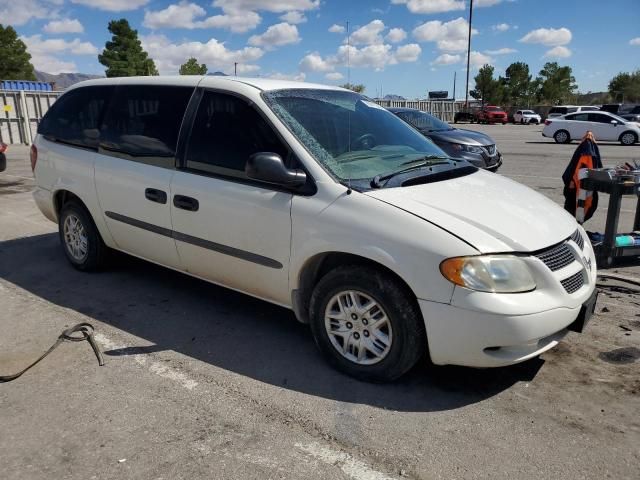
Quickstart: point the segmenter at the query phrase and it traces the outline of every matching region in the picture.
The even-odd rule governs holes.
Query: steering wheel
[[[355,150],[367,150],[373,148],[377,143],[376,138],[372,133],[367,133],[360,136],[353,141],[353,146]]]

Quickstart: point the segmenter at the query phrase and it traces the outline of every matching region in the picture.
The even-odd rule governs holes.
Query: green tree
[[[33,64],[30,63],[31,57],[24,42],[18,38],[17,34],[14,28],[10,26],[5,27],[0,23],[0,79],[7,80],[36,80]]]
[[[504,93],[504,88],[500,79],[496,80],[493,76],[495,70],[493,66],[487,64],[480,68],[479,72],[474,78],[475,84],[475,88],[468,93],[474,98],[481,100],[483,104],[501,104],[505,96]]]
[[[553,105],[567,103],[569,103],[574,96],[577,89],[575,79],[572,74],[572,68],[567,66],[560,67],[557,62],[547,62],[539,73],[539,79],[541,84],[540,93],[541,100],[546,101]]]
[[[613,99],[617,102],[640,102],[640,69],[630,73],[622,72],[613,77],[609,83],[608,89]]]
[[[514,62],[506,68],[504,83],[510,105],[515,106],[530,104],[532,89],[531,90],[532,76],[529,72],[529,66],[523,62]]]
[[[363,93],[366,87],[362,84],[356,84],[346,83],[342,85],[339,86],[342,88],[348,89],[353,91],[357,93]]]
[[[107,68],[105,72],[107,77],[133,76],[140,76],[159,75],[154,62],[149,56],[147,52],[143,50],[139,39],[137,30],[133,30],[126,19],[109,21],[108,29],[112,36],[111,41],[107,41],[102,54],[98,56],[98,61]]]
[[[205,75],[207,72],[207,68],[206,64],[198,64],[197,58],[191,57],[185,63],[180,66],[179,73],[181,75]]]

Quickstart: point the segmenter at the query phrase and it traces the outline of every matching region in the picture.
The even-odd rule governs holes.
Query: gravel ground
[[[82,274],[69,267],[59,247],[55,225],[42,218],[29,193],[33,185],[26,147],[13,146],[9,151],[9,168],[0,178],[0,375],[17,370],[44,351],[65,327],[84,320],[94,324],[107,364],[99,368],[87,343],[65,343],[48,358],[17,381],[0,385],[0,454],[3,479],[84,479],[307,478],[373,480],[392,478],[448,479],[507,478],[637,479],[640,466],[640,297],[609,281],[599,300],[597,313],[584,334],[569,334],[559,346],[530,362],[508,368],[485,370],[421,365],[396,384],[376,385],[357,382],[330,369],[316,350],[307,327],[297,323],[289,311],[126,256],[117,256],[111,269],[100,274]],[[540,126],[472,126],[493,135],[505,157],[503,173],[562,203],[561,175],[576,145],[555,145],[540,136]],[[605,165],[640,157],[640,146],[628,147],[601,145]],[[585,227],[602,232],[607,199],[603,194],[599,211]],[[620,228],[630,228],[635,204],[624,201]],[[640,261],[609,270],[640,277]]]

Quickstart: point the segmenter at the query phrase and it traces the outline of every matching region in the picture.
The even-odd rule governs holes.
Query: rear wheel
[[[631,145],[635,144],[638,140],[637,136],[634,132],[628,131],[630,132],[625,132],[621,135],[619,139],[622,145]]]
[[[558,130],[554,135],[554,140],[558,143],[565,144],[570,142],[570,136],[567,130]]]
[[[339,267],[326,274],[315,287],[310,304],[310,325],[316,343],[329,362],[339,370],[361,380],[381,382],[395,380],[414,366],[426,351],[426,338],[423,321],[415,301],[402,285],[392,276],[369,267],[355,265]]]
[[[78,202],[71,201],[64,204],[59,215],[59,233],[64,252],[72,265],[80,271],[91,271],[100,269],[104,265],[107,252],[107,248],[102,239],[87,209]]]

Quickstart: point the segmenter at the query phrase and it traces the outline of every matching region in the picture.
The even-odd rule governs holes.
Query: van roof
[[[96,85],[152,85],[201,86],[205,87],[233,89],[233,85],[239,83],[252,86],[258,90],[265,91],[284,89],[307,89],[346,90],[340,87],[332,86],[288,80],[282,80],[267,78],[262,78],[222,76],[207,75],[203,76],[189,75],[177,75],[175,76],[151,76],[119,77],[95,79],[80,82],[70,87],[71,89],[84,86]]]

